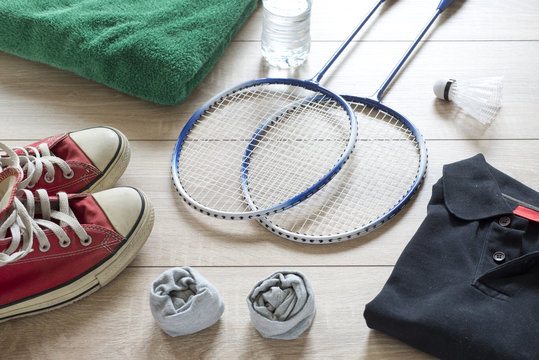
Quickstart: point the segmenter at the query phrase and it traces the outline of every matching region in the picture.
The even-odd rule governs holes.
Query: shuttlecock
[[[437,98],[448,101],[452,101],[465,112],[476,119],[483,124],[488,124],[492,122],[496,116],[501,106],[501,97],[503,82],[503,77],[489,77],[466,80],[437,80],[433,87],[434,92]]]

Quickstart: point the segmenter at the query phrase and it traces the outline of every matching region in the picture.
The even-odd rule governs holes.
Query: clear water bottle
[[[305,61],[310,51],[310,26],[311,0],[263,0],[263,22],[262,37],[261,41],[262,45],[262,53],[267,62],[272,65],[282,68],[288,68],[297,67]]]

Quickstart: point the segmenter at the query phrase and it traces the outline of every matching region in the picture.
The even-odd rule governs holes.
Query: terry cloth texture
[[[426,218],[400,257],[389,279],[378,296],[366,306],[364,315],[369,327],[382,331],[434,356],[444,359],[458,359],[513,360],[539,359],[539,222],[516,215],[513,211],[525,207],[530,215],[539,209],[539,193],[490,166],[481,154],[469,159],[444,166],[443,176],[434,186]]]
[[[99,0],[9,0],[0,2],[0,50],[67,70],[132,95],[161,104],[177,104],[184,100],[209,72],[243,22],[256,7],[257,0],[135,0],[121,1]]]
[[[256,284],[247,297],[247,302],[252,323],[263,337],[276,339],[291,340],[298,338],[311,324],[315,314],[315,303],[314,294],[310,282],[303,273],[295,271],[284,271],[275,273]]]
[[[206,279],[195,270],[189,267],[176,267],[168,270],[161,274],[152,284],[150,290],[150,307],[155,320],[164,331],[171,336],[177,336],[191,334],[202,330],[216,323],[224,311],[224,303],[215,287]]]

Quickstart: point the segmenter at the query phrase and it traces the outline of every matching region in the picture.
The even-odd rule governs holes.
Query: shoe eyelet
[[[41,245],[39,246],[39,250],[42,252],[48,252],[46,251],[50,250],[50,244],[44,244],[46,245]]]
[[[45,173],[44,180],[45,182],[50,184],[51,183],[54,181],[54,177],[50,177],[48,173],[46,175]]]
[[[91,236],[88,236],[88,238],[81,240],[81,244],[84,246],[88,246],[92,243],[92,239]]]
[[[64,248],[68,247],[70,245],[71,241],[69,239],[67,240],[63,241],[65,240],[63,240],[59,242],[60,246]]]
[[[31,184],[27,185],[27,188],[31,189],[35,187],[35,184],[29,185]]]
[[[74,172],[72,169],[69,173],[65,174],[63,174],[63,176],[65,179],[69,179],[73,178],[74,174]]]

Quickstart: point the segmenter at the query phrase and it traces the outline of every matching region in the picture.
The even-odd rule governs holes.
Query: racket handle
[[[376,101],[380,102],[386,89],[400,69],[404,64],[410,55],[423,37],[427,31],[435,21],[440,14],[456,0],[441,0],[434,14],[428,23],[421,32],[407,51],[393,70],[376,93],[372,99]]]
[[[448,8],[455,0],[441,0],[437,8],[440,12],[441,12]]]

